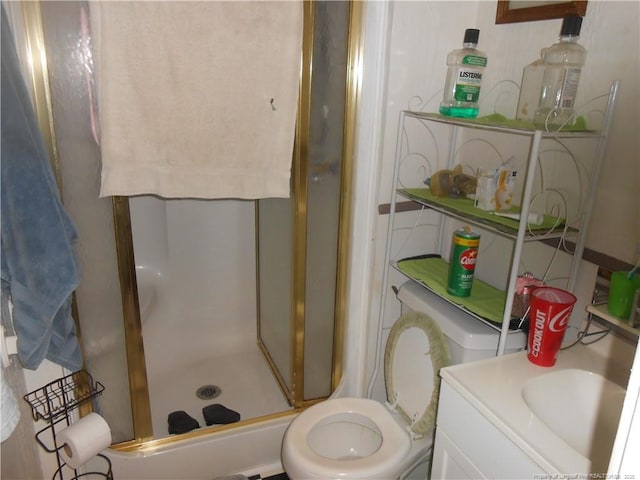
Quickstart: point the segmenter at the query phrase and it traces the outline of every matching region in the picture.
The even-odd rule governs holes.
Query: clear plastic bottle
[[[577,16],[564,17],[559,42],[547,49],[543,59],[545,65],[539,105],[534,117],[534,123],[539,128],[551,131],[555,131],[567,125],[571,125],[575,119],[574,105],[581,73],[586,57],[586,49],[577,43],[579,36],[583,17]]]
[[[447,58],[448,68],[443,97],[439,110],[442,115],[469,118],[475,118],[478,114],[478,103],[483,73],[487,63],[487,58],[486,54],[476,49],[479,37],[479,29],[466,29],[462,48],[450,52]]]
[[[542,87],[545,65],[543,60],[547,49],[545,48],[541,50],[539,58],[525,67],[523,71],[521,86],[516,115],[516,119],[524,121],[532,122],[536,111],[538,109]]]

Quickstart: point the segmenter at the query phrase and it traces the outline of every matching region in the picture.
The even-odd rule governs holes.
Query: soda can
[[[472,231],[470,227],[466,226],[454,232],[451,249],[447,287],[447,292],[452,295],[460,297],[466,297],[470,296],[471,292],[479,243],[480,239],[480,234]]]

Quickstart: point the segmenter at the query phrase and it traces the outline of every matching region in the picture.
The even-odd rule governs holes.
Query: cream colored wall
[[[580,43],[588,50],[587,59],[580,82],[580,98],[584,100],[607,91],[611,82],[617,78],[622,81],[607,154],[599,184],[597,196],[587,239],[587,246],[631,263],[637,261],[636,249],[640,244],[640,161],[638,135],[640,131],[640,72],[640,37],[638,32],[640,3],[633,1],[590,0],[582,27]],[[489,41],[486,48],[492,50],[493,74],[501,72],[503,77],[519,80],[522,67],[536,57],[540,48],[556,40],[562,20],[554,20],[502,25],[494,25],[495,14],[492,8],[487,8],[494,2],[483,2],[487,7],[479,10],[478,27],[491,35],[483,37]],[[505,52],[500,46],[508,46]]]
[[[386,36],[386,74],[381,81],[384,86],[381,103],[382,126],[378,183],[378,205],[390,202],[399,112],[422,102],[429,104],[427,111],[435,111],[441,98],[446,71],[446,56],[451,49],[460,48],[465,28],[480,28],[479,48],[488,54],[489,62],[483,82],[483,92],[501,80],[510,80],[519,84],[523,67],[539,56],[540,49],[557,41],[562,21],[558,19],[502,25],[495,25],[496,0],[476,1],[400,1],[389,4],[388,29],[383,25],[369,35]],[[590,0],[583,24],[580,43],[588,50],[587,61],[581,78],[578,102],[607,92],[613,79],[622,79],[622,85],[587,241],[587,246],[630,263],[636,262],[635,248],[640,242],[640,179],[638,138],[640,121],[639,95],[640,85],[639,62],[639,2]],[[369,312],[372,326],[382,321],[381,342],[377,342],[377,328],[369,328],[365,335],[368,346],[362,360],[372,398],[384,398],[384,387],[381,373],[371,381],[369,367],[375,364],[375,344],[384,347],[386,333],[400,313],[398,302],[389,294],[380,319],[380,303],[388,221],[388,215],[377,215],[373,236]],[[391,269],[389,284],[398,286],[407,279]],[[368,2],[372,10],[384,10],[379,2]]]
[[[398,112],[409,107],[409,102],[417,96],[425,100],[432,96],[441,96],[446,70],[446,55],[450,50],[460,47],[465,28],[480,28],[479,48],[488,54],[489,62],[483,84],[485,89],[504,79],[520,82],[523,67],[538,57],[540,49],[557,41],[561,23],[560,19],[499,25],[495,24],[496,1],[473,2],[394,2],[392,6],[392,20],[389,51],[389,67],[379,203],[389,203]],[[583,23],[580,42],[587,50],[587,61],[581,78],[578,102],[606,92],[614,79],[621,79],[622,83],[607,153],[599,184],[587,241],[588,247],[631,263],[636,263],[636,249],[640,244],[640,157],[638,136],[640,132],[640,73],[640,39],[638,29],[640,22],[640,3],[635,1],[590,0]],[[383,219],[377,232],[383,233],[386,226]]]

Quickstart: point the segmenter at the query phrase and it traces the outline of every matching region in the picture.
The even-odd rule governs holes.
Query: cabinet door
[[[461,469],[473,478],[510,479],[533,478],[535,474],[543,474],[547,473],[501,430],[447,383],[442,381],[437,422],[437,434],[434,446],[434,469],[439,462],[446,463],[440,478],[469,478],[467,477],[445,476],[447,469],[454,475],[454,461]],[[440,449],[447,449],[447,457],[440,454],[446,461],[436,460],[436,452]],[[440,438],[445,438],[443,446],[439,445]]]
[[[431,476],[431,480],[448,479],[464,480],[481,479],[486,478],[473,464],[468,458],[451,440],[441,428],[437,428],[434,449]]]

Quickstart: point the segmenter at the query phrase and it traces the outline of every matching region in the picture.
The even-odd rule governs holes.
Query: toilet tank
[[[402,306],[402,314],[410,310],[426,313],[439,324],[449,344],[452,364],[463,363],[496,356],[500,332],[483,323],[472,316],[459,309],[415,282],[409,281],[402,285],[399,290],[397,296]],[[526,343],[526,336],[524,332],[518,331],[509,334],[506,342],[505,353],[515,352],[524,350]]]

